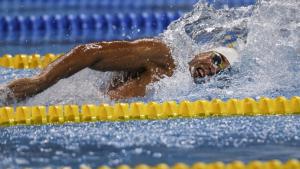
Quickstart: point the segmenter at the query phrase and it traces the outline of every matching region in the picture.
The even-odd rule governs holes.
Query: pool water
[[[151,121],[143,121],[88,123],[59,125],[37,126],[20,126],[0,129],[0,157],[2,161],[0,164],[0,168],[21,166],[24,167],[28,166],[41,167],[50,166],[54,167],[63,166],[71,166],[76,168],[81,164],[87,164],[93,167],[103,165],[116,166],[122,164],[136,165],[142,163],[153,165],[164,162],[172,165],[178,162],[184,162],[188,164],[192,164],[197,161],[210,162],[218,161],[230,162],[234,160],[240,160],[247,162],[254,160],[266,160],[279,159],[285,161],[292,158],[300,159],[300,116],[274,116],[272,117],[245,117],[223,118],[190,119],[186,119]]]
[[[300,159],[299,147],[300,139],[299,116],[263,116],[261,117],[242,117],[168,120],[154,121],[135,121],[111,123],[107,122],[43,126],[20,126],[0,129],[0,159],[4,159],[0,163],[1,168],[16,168],[29,166],[38,168],[46,166],[72,166],[76,168],[81,164],[87,164],[95,167],[103,164],[114,166],[125,163],[133,165],[141,163],[150,164],[184,162],[191,164],[197,161],[211,162],[218,160],[228,162],[235,160],[245,161],[278,159],[283,161],[293,158]],[[230,9],[226,7],[214,9],[208,7],[201,2],[194,6],[193,10],[185,14],[178,20],[174,22],[160,36],[172,49],[172,55],[176,60],[177,68],[173,76],[147,86],[148,93],[145,97],[126,100],[123,102],[141,101],[190,100],[218,98],[222,99],[251,97],[257,99],[263,96],[271,97],[282,96],[289,97],[300,94],[300,59],[300,3],[296,0],[274,0],[270,1],[262,0],[255,5]],[[23,102],[13,105],[50,105],[54,104],[115,103],[102,92],[112,74],[85,69],[70,78],[64,79],[45,91]],[[232,69],[214,77],[205,79],[205,83],[196,84],[190,76],[187,64],[194,54],[225,44],[223,37],[233,31],[240,36],[235,45],[242,57],[238,64],[233,65]],[[73,44],[46,44],[36,46],[26,45],[7,47],[1,49],[1,53],[28,52],[67,51]],[[0,83],[5,83],[16,78],[35,75],[41,70],[17,70],[0,68]],[[212,37],[209,30],[214,32]]]
[[[172,77],[167,77],[147,87],[147,96],[142,98],[137,98],[126,100],[123,102],[142,101],[186,100],[190,100],[220,98],[225,100],[229,98],[240,98],[251,97],[257,99],[263,96],[270,97],[284,96],[289,97],[296,95],[300,95],[300,81],[297,80],[300,74],[299,46],[299,17],[298,2],[294,0],[290,0],[283,2],[275,0],[271,2],[265,1],[260,1],[257,5],[237,8],[215,10],[204,5],[200,2],[195,6],[193,10],[169,26],[167,30],[160,34],[160,38],[171,47],[173,56],[177,65],[177,69]],[[97,104],[104,102],[114,103],[103,91],[109,83],[109,80],[113,73],[109,73],[97,72],[89,69],[85,69],[71,77],[60,81],[45,91],[19,104],[22,105],[76,104],[92,103]],[[190,75],[187,63],[199,52],[208,50],[216,46],[225,45],[224,38],[228,33],[233,32],[240,37],[235,45],[241,55],[241,61],[233,66],[231,71],[226,71],[217,76],[205,79],[206,83],[196,84]],[[2,83],[7,82],[17,77],[30,76],[39,72],[39,70],[18,70],[4,69],[0,72],[2,75]],[[54,45],[49,46],[41,45],[47,48],[53,48],[57,47],[62,49],[62,45]],[[205,30],[212,30],[213,34]]]

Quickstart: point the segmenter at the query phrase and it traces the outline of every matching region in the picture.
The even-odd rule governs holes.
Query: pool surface
[[[76,168],[81,164],[87,164],[93,167],[103,165],[116,166],[122,164],[136,165],[142,163],[153,165],[165,162],[172,165],[178,162],[184,162],[188,164],[192,164],[200,160],[204,162],[210,162],[219,161],[230,162],[236,160],[247,162],[254,160],[267,160],[278,159],[283,161],[300,158],[300,116],[271,116],[269,117],[246,117],[224,118],[190,119],[167,120],[153,121],[141,121],[119,122],[112,123],[106,122],[74,124],[24,127],[20,126],[0,129],[0,148],[1,168],[28,167],[39,167],[50,166],[54,167],[63,166],[71,166]]]
[[[36,0],[36,4],[31,6],[31,0],[23,0],[22,3],[15,0],[9,1],[5,0],[0,2],[0,54],[37,53],[43,55],[47,53],[65,53],[71,48],[81,43],[105,40],[132,40],[140,38],[158,36],[171,47],[173,56],[178,67],[171,78],[167,77],[147,87],[146,97],[122,100],[122,102],[176,101],[206,99],[254,98],[283,96],[289,98],[300,94],[300,40],[300,3],[296,0],[261,0],[257,2],[253,0],[207,0],[214,8],[195,0],[185,1],[178,0],[153,2],[149,0],[139,1],[124,0],[123,2],[115,0],[111,1],[74,1],[59,0],[58,5],[50,0],[44,2],[49,6],[44,6],[41,0]],[[227,162],[238,160],[245,162],[256,160],[270,160],[277,159],[284,162],[290,159],[300,159],[300,116],[277,116],[238,117],[153,120],[114,122],[75,123],[59,125],[0,127],[0,168],[19,168],[30,167],[34,168],[70,166],[76,168],[84,163],[92,167],[103,165],[115,167],[121,164],[136,165],[142,163],[153,165],[160,163],[174,164],[181,161],[191,165],[197,161],[208,162],[222,161]],[[102,92],[113,73],[97,72],[89,69],[85,69],[70,77],[64,79],[38,95],[10,106],[52,105],[117,103]],[[204,82],[196,83],[190,76],[187,64],[193,55],[219,45],[234,45],[242,57],[240,62],[232,66],[231,71],[225,71],[217,76],[204,79]],[[0,84],[2,85],[16,78],[29,77],[40,72],[40,69],[12,69],[0,67]]]

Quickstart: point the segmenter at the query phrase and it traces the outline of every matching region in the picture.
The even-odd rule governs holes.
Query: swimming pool
[[[142,163],[153,165],[160,163],[165,163],[172,165],[180,161],[191,165],[197,161],[210,162],[218,161],[229,162],[236,160],[247,162],[254,160],[267,160],[278,159],[282,161],[300,158],[299,147],[300,139],[298,114],[288,116],[224,117],[185,119],[153,120],[118,122],[101,122],[58,125],[34,126],[17,126],[5,128],[0,128],[0,164],[1,168],[9,168],[31,167],[35,168],[48,167],[71,166],[76,168],[80,165],[85,164],[95,167],[102,165],[108,165],[113,167],[123,164],[136,165]],[[299,2],[291,0],[283,2],[277,1],[267,2],[263,1],[261,6],[257,7],[251,15],[248,24],[249,32],[246,44],[238,41],[238,48],[243,56],[242,62],[234,67],[232,71],[216,77],[204,84],[194,84],[185,74],[185,65],[179,64],[179,70],[174,78],[168,78],[149,87],[149,95],[144,98],[130,99],[125,102],[177,100],[175,101],[219,98],[222,99],[251,97],[258,100],[263,96],[271,97],[284,96],[289,98],[295,95],[300,95],[300,83],[296,79],[300,76],[299,43],[299,16]],[[32,30],[26,27],[24,15],[38,15],[42,12],[30,13],[31,8],[25,13],[15,12],[11,15],[23,15],[14,19],[7,19],[8,30],[3,29],[0,37],[5,38],[0,49],[2,54],[7,53],[15,54],[20,53],[37,53],[44,54],[48,52],[58,53],[65,52],[72,46],[78,43],[97,40],[130,39],[156,35],[164,30],[171,21],[184,16],[165,30],[165,35],[172,43],[188,50],[173,50],[179,62],[189,58],[182,57],[199,50],[196,45],[186,39],[190,37],[197,37],[201,32],[193,32],[194,28],[203,26],[196,20],[202,16],[210,15],[213,20],[225,24],[223,14],[212,14],[199,4],[188,14],[184,14],[185,10],[190,10],[192,2],[188,1],[185,5],[179,4],[182,11],[176,11],[175,7],[171,9],[160,9],[156,3],[154,12],[149,8],[147,12],[123,14],[106,14],[100,13],[89,15],[93,12],[78,16],[73,14],[75,1],[62,1],[63,6],[55,10],[60,16],[46,17],[29,17],[29,23],[33,23]],[[115,103],[104,97],[99,98],[94,93],[103,87],[93,79],[106,78],[110,74],[85,70],[76,75],[64,80],[52,88],[29,100],[15,105],[49,105],[56,104]],[[0,83],[4,83],[16,78],[30,76],[36,73],[40,70],[23,70],[0,68],[1,79]],[[222,7],[221,3],[241,4],[242,1],[220,1],[215,2],[217,8]],[[248,11],[253,10],[247,7],[239,9],[244,17],[248,17]],[[103,35],[103,30],[107,31],[104,38],[99,36],[88,36],[93,30],[96,35]],[[65,12],[69,15],[63,17],[64,9],[67,5],[72,6]],[[124,18],[133,21],[139,18],[138,22],[122,22]],[[28,0],[22,8],[32,7]],[[84,25],[92,26],[90,32],[86,30]],[[243,1],[247,6],[255,1]],[[139,26],[140,32],[131,32]],[[2,19],[1,24],[4,29],[6,24]],[[60,29],[66,28],[67,36]],[[117,4],[127,6],[117,1],[112,1]],[[50,5],[50,12],[52,1],[47,1]],[[97,3],[91,0],[90,4]],[[4,1],[7,5],[11,2]],[[77,92],[80,86],[81,91]],[[84,3],[88,1],[79,1]]]

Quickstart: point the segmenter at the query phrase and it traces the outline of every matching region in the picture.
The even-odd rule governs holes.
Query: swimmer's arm
[[[50,64],[38,77],[39,78],[48,85],[50,85],[57,82],[59,79],[68,77],[81,70],[87,67],[95,70],[104,71],[134,71],[144,69],[150,69],[153,64],[165,64],[169,58],[162,56],[169,56],[169,50],[167,46],[161,42],[153,39],[146,39],[144,40],[139,40],[130,42],[128,41],[123,41],[103,42],[87,44],[78,46],[65,55],[61,57],[57,60]]]
[[[95,62],[96,62],[98,58],[95,50],[93,54],[91,50],[86,52],[84,51],[85,45],[81,45],[76,47],[50,64],[39,74],[30,78],[24,78],[13,81],[6,86],[13,92],[8,96],[8,99],[13,99],[21,100],[25,98],[36,94],[44,90],[54,84],[59,80],[65,77],[68,77],[84,68],[89,66]]]
[[[146,40],[141,40],[130,42],[124,41],[106,42],[102,42],[83,45],[78,46],[49,65],[38,75],[31,78],[19,79],[12,82],[7,86],[13,93],[14,98],[19,100],[38,93],[44,90],[54,84],[61,79],[68,77],[87,67],[102,71],[132,71],[142,69],[148,69],[153,64],[166,64],[170,58],[162,56],[169,56],[169,50],[164,43],[157,40],[148,39]]]

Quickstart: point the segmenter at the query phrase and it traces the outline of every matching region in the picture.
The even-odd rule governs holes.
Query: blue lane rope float
[[[122,9],[126,8],[130,9],[151,8],[160,8],[164,9],[184,7],[187,6],[191,6],[199,0],[154,0],[156,1],[150,0],[94,0],[39,0],[21,0],[23,1],[17,0],[0,0],[0,9],[20,10],[41,9],[51,9],[56,8],[54,9],[61,8],[89,8],[91,7],[100,9],[103,8],[115,8]]]
[[[34,10],[40,9],[44,10],[51,9],[57,9],[76,8],[80,7],[81,8],[96,8],[101,9],[101,8],[130,9],[152,8],[168,9],[172,8],[177,9],[181,7],[190,7],[194,4],[200,0],[154,0],[156,1],[150,0],[121,0],[123,1],[117,0],[80,0],[82,1],[74,0],[34,0],[36,1],[28,0],[2,0],[0,3],[0,9],[5,10]],[[222,7],[225,5],[229,7],[236,7],[252,5],[256,3],[256,0],[206,0],[207,3],[212,5],[218,8]]]
[[[17,69],[29,69],[44,68],[49,64],[55,60],[63,54],[55,54],[49,53],[43,56],[42,56],[38,54],[33,54],[29,55],[25,54],[17,54],[13,56],[9,54],[5,54],[1,57],[0,58],[0,67],[10,68]],[[224,43],[227,47],[231,47],[231,48],[237,45],[236,41],[237,39],[237,37],[231,34],[227,34]]]
[[[38,43],[43,42],[55,42],[59,41],[63,42],[70,41],[87,41],[104,40],[127,39],[134,39],[144,37],[150,37],[162,32],[172,21],[177,19],[183,14],[179,11],[171,12],[155,12],[133,13],[124,13],[96,15],[54,15],[32,16],[0,16],[0,35],[1,43],[27,43],[34,42]],[[225,2],[221,1],[207,0],[208,2],[218,6],[222,6],[226,5],[236,7],[234,6],[250,5],[255,4],[255,0],[236,0]]]
[[[33,16],[24,17],[20,16],[11,17],[9,16],[0,16],[0,35],[1,43],[34,42],[73,41],[88,41],[103,40],[126,39],[134,39],[142,37],[148,37],[156,35],[160,33],[174,20],[178,19],[183,14],[178,11],[176,12],[157,12],[133,13],[103,14],[105,15],[55,15]]]
[[[99,105],[93,105],[87,104],[79,106],[80,105],[56,105],[45,107],[47,106],[35,106],[3,107],[0,108],[0,126],[28,125],[43,124],[53,124],[51,123],[61,124],[69,122],[84,122],[107,121],[141,120],[155,120],[173,118],[200,118],[215,117],[238,116],[276,115],[291,115],[300,114],[300,97],[295,96],[290,99],[286,99],[285,97],[278,97],[274,99],[266,98],[264,97],[258,100],[247,98],[241,100],[235,99],[230,99],[227,101],[223,101],[219,99],[215,99],[211,101],[199,100],[193,102],[187,101],[182,101],[178,103],[174,101],[166,101],[162,103],[153,102],[145,103],[141,102],[127,103],[118,103],[114,105],[103,104]]]

